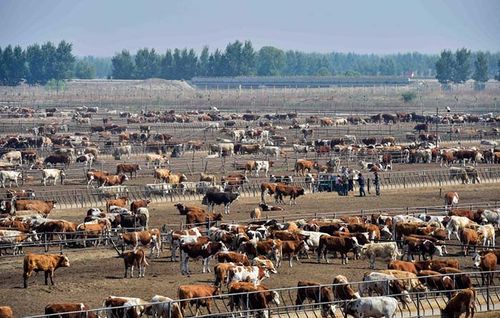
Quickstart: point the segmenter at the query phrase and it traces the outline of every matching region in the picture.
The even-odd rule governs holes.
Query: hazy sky
[[[169,48],[194,48],[199,50],[206,44],[212,49],[225,47],[227,43],[236,40],[251,40],[257,49],[265,45],[272,45],[280,48],[322,52],[391,53],[413,51],[436,54],[444,48],[454,49],[464,47],[474,50],[500,51],[500,0],[494,0],[345,0],[341,1],[249,0],[245,1],[229,0],[170,1],[166,0],[49,0],[0,0],[0,45],[17,44],[24,46],[36,42],[68,40],[74,44],[74,52],[78,55],[110,56],[124,48],[135,52],[138,48],[153,47],[162,52]]]

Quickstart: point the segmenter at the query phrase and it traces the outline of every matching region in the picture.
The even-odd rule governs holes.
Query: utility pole
[[[438,147],[438,142],[439,138],[438,131],[439,115],[439,107],[436,107],[436,129],[435,127],[436,135],[436,147]]]

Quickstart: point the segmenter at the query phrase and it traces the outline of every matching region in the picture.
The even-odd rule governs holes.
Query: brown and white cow
[[[130,278],[133,278],[134,267],[138,268],[138,278],[145,277],[145,270],[146,266],[149,266],[144,251],[139,248],[132,251],[125,252],[120,255],[124,258],[125,271],[124,278],[126,278],[130,267]]]
[[[83,303],[55,303],[46,305],[44,310],[45,315],[56,316],[66,318],[81,318],[85,317],[90,318],[97,318],[97,314],[95,312],[89,311],[89,307]]]
[[[298,289],[297,294],[295,305],[299,307],[297,308],[300,310],[304,301],[308,300],[312,301],[316,303],[321,303],[322,313],[322,317],[326,317],[329,315],[333,318],[335,318],[335,306],[331,304],[334,299],[332,290],[326,286],[321,286],[321,284],[317,282],[309,281],[299,281],[297,285]]]
[[[143,316],[147,309],[148,302],[139,298],[110,296],[104,300],[103,307],[107,307],[107,317],[111,317],[115,318],[120,317],[135,318],[139,318]]]
[[[203,260],[202,262],[203,266],[202,273],[210,272],[209,263],[210,258],[220,251],[227,251],[226,246],[221,242],[210,242],[206,243],[193,243],[181,244],[180,248],[181,252],[181,272],[184,276],[185,274],[190,275],[189,264],[189,258],[197,259],[201,257]]]
[[[465,318],[474,317],[475,310],[476,292],[473,288],[467,288],[457,293],[454,297],[450,299],[445,307],[441,312],[441,317],[458,318],[465,312]]]
[[[139,243],[145,246],[150,246],[151,248],[150,255],[151,257],[156,250],[156,257],[158,258],[160,254],[161,246],[161,232],[157,229],[151,229],[146,231],[126,232],[120,234],[120,238],[123,242],[122,249],[126,245],[132,245],[134,250],[138,250]]]

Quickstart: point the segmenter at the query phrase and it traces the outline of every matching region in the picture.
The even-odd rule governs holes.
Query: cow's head
[[[70,262],[66,255],[60,255],[59,258],[58,266],[61,267],[70,267]]]
[[[481,262],[481,258],[480,254],[476,253],[474,253],[473,257],[472,255],[473,264],[475,268],[479,268]]]

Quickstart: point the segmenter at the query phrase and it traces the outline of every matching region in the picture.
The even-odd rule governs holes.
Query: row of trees
[[[24,79],[28,84],[35,85],[44,85],[53,79],[57,82],[75,77],[84,79],[95,77],[95,70],[93,64],[83,59],[77,59],[72,53],[72,44],[65,41],[60,41],[57,46],[51,42],[47,42],[41,45],[37,44],[30,45],[25,50],[18,46],[13,47],[10,45],[4,48],[0,48],[0,84],[5,85],[14,86],[20,84]]]
[[[77,59],[72,53],[72,45],[62,40],[57,46],[50,42],[30,45],[25,50],[19,46],[0,48],[0,85],[17,85],[23,81],[32,84],[45,84],[51,80],[59,81],[75,77],[83,79],[111,77],[117,79],[143,79],[157,77],[167,79],[190,79],[195,76],[291,76],[312,75],[316,76],[339,75],[351,76],[364,75],[406,75],[412,72],[417,76],[435,76],[442,84],[463,83],[471,77],[477,81],[483,83],[493,76],[500,77],[495,70],[500,70],[500,53],[476,52],[465,49],[458,50],[454,53],[448,50],[443,51],[440,56],[415,53],[397,54],[381,56],[370,54],[338,53],[306,53],[292,50],[286,51],[270,46],[263,47],[256,51],[250,41],[229,43],[224,50],[217,49],[211,52],[207,46],[198,54],[192,49],[178,49],[168,50],[162,54],[153,49],[144,48],[137,51],[134,55],[125,49],[111,58],[86,57]]]
[[[448,85],[451,83],[459,84],[465,82],[471,78],[477,82],[480,86],[487,82],[490,77],[489,70],[488,53],[482,52],[477,52],[475,55],[474,62],[471,63],[472,57],[471,51],[464,48],[457,50],[454,54],[449,50],[442,51],[440,56],[436,63],[436,77],[441,84]],[[495,79],[500,80],[500,58],[497,60],[498,72],[495,76]]]

